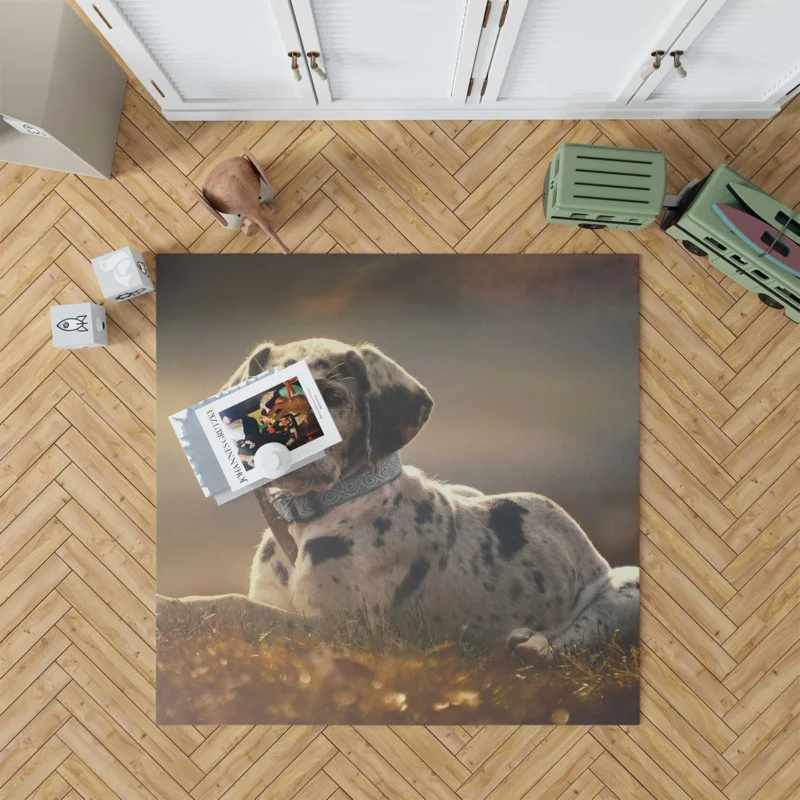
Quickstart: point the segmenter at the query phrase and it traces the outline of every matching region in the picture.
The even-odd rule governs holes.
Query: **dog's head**
[[[271,485],[294,494],[328,489],[340,478],[408,444],[416,435],[429,417],[433,402],[427,390],[405,370],[375,347],[367,344],[354,347],[332,339],[314,338],[277,346],[269,341],[257,346],[228,381],[224,389],[271,368],[281,368],[305,359],[342,438],[342,442],[326,450],[322,458],[275,481]]]

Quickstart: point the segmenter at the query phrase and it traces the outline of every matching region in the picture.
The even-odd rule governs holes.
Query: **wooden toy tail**
[[[289,254],[290,250],[272,227],[268,220],[265,219],[263,214],[260,214],[255,220],[265,233],[273,239],[283,254]]]

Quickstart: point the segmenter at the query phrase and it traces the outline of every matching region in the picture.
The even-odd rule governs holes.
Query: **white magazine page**
[[[196,410],[196,414],[232,491],[251,488],[265,478],[254,462],[257,449],[268,442],[276,442],[288,447],[292,461],[289,472],[306,459],[341,441],[341,437],[304,360],[300,361],[229,392]]]

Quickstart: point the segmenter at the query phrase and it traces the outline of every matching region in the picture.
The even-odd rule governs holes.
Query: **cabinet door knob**
[[[326,72],[317,64],[317,59],[321,57],[320,53],[315,51],[311,51],[306,54],[310,61],[310,68],[322,81],[327,81],[328,77]]]
[[[302,55],[300,52],[292,51],[287,54],[291,60],[290,66],[294,80],[298,81],[302,80],[302,74],[301,74],[298,60]]]
[[[681,57],[685,52],[682,50],[675,50],[671,51],[669,55],[673,57],[674,66],[677,72],[678,78],[683,79],[687,77],[687,72],[681,62]]]
[[[651,53],[651,57],[654,59],[651,65],[640,74],[643,81],[650,77],[654,72],[660,68],[662,60],[666,51],[656,50]]]

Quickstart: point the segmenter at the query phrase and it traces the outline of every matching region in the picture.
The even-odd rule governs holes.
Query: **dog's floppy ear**
[[[273,342],[263,342],[256,347],[229,379],[222,388],[223,390],[235,385],[266,370],[271,351],[274,346]]]
[[[433,400],[425,388],[398,364],[372,345],[362,345],[357,348],[348,359],[359,383],[359,399],[363,403],[362,414],[368,446],[368,459],[377,459],[402,448],[414,438],[427,420],[433,406]]]

